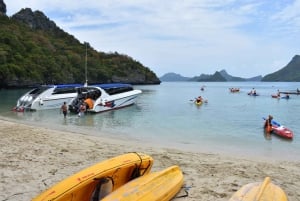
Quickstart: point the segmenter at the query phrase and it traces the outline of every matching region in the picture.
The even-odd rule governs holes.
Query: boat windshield
[[[104,89],[109,95],[119,94],[120,93],[131,91],[133,90],[133,87],[131,86],[125,86],[121,87],[116,87]]]
[[[78,96],[78,98],[91,98],[95,100],[99,97],[101,96],[101,91],[99,89],[92,87],[83,87],[81,88],[77,88]]]
[[[31,95],[38,95],[42,93],[48,89],[52,87],[42,86],[40,87],[39,87],[35,89],[34,89],[28,93]]]
[[[74,87],[67,87],[63,88],[55,88],[52,94],[61,94],[72,93],[76,93],[76,88]]]

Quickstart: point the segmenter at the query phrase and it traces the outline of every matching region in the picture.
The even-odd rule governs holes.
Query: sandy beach
[[[294,162],[268,160],[264,161],[260,159],[231,157],[219,154],[189,152],[161,147],[160,148],[116,139],[109,139],[86,135],[79,133],[69,132],[35,126],[31,125],[27,125],[1,117],[0,120],[0,164],[1,168],[0,173],[1,178],[0,183],[0,201],[10,201],[14,200],[23,201],[28,201],[52,185],[73,174],[89,166],[112,157],[129,152],[141,152],[150,155],[154,158],[154,164],[152,171],[162,170],[172,165],[178,165],[182,170],[184,174],[184,184],[187,188],[188,192],[188,196],[184,198],[176,198],[173,200],[184,200],[223,201],[227,200],[241,187],[246,184],[261,181],[267,176],[271,177],[273,183],[281,187],[287,194],[289,201],[295,201],[300,200],[300,161]],[[184,194],[184,189],[177,195],[179,196]]]

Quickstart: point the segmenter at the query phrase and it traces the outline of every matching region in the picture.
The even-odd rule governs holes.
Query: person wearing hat
[[[267,133],[271,133],[273,129],[272,128],[272,121],[273,117],[274,116],[270,115],[269,114],[268,119],[266,119],[264,127]]]

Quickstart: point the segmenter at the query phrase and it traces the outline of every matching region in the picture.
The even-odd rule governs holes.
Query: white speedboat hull
[[[13,109],[16,111],[33,110],[37,110],[56,109],[61,107],[64,102],[68,104],[77,96],[76,87],[82,86],[84,85],[76,84],[72,84],[68,85],[44,85],[37,88],[31,90],[22,96],[18,99],[16,107]]]
[[[94,106],[94,108],[90,109],[88,109],[88,111],[97,113],[106,111],[111,110],[119,109],[122,108],[133,105],[135,103],[138,96],[138,95],[142,93],[140,90],[135,90],[133,91],[124,93],[122,96],[118,95],[113,96],[106,99],[100,100],[99,99],[99,103]]]
[[[112,84],[103,84],[87,86],[77,88],[77,93],[78,93],[77,97],[73,100],[69,106],[69,110],[74,113],[80,113],[85,112],[98,113],[123,108],[134,104],[137,98],[142,92],[141,90],[133,89],[132,85],[119,83]]]

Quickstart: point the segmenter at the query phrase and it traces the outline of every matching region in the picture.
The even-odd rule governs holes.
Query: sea
[[[65,120],[59,109],[30,112],[16,112],[12,111],[19,97],[29,89],[0,90],[0,116],[11,119],[16,122],[74,132],[74,137],[81,137],[77,133],[136,142],[142,145],[146,144],[195,152],[218,153],[234,156],[241,156],[245,158],[259,157],[263,159],[294,161],[300,161],[300,96],[291,94],[289,99],[275,99],[270,96],[278,91],[294,91],[300,87],[300,82],[196,82],[163,82],[159,85],[135,85],[134,88],[142,90],[142,94],[138,98],[135,105],[122,109],[95,114],[87,114],[81,118],[74,114],[69,114]],[[276,121],[293,130],[295,137],[291,140],[287,140],[272,134],[266,135],[263,128],[264,120],[270,113]],[[194,99],[200,95],[208,102],[198,106],[194,103]],[[248,94],[254,87],[259,96],[249,96]],[[229,88],[239,88],[241,92],[231,93]]]

